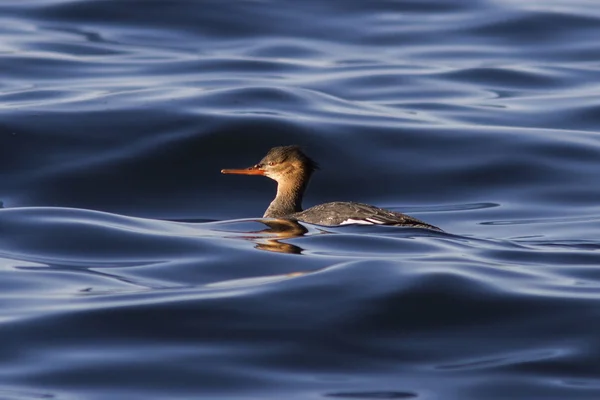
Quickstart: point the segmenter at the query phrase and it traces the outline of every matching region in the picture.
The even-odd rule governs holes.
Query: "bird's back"
[[[392,225],[431,229],[441,231],[438,227],[428,224],[418,219],[396,212],[361,203],[351,202],[331,202],[312,207],[306,210],[290,215],[290,217],[304,222],[315,224],[328,226],[352,224],[385,225]]]

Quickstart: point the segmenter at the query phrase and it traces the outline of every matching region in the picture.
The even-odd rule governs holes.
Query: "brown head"
[[[299,146],[294,145],[290,146],[273,147],[259,163],[251,167],[244,169],[224,169],[220,172],[227,174],[261,175],[271,178],[279,183],[283,183],[289,181],[307,181],[315,170],[318,169],[318,164],[302,152]]]
[[[264,215],[265,218],[284,218],[296,212],[302,211],[302,201],[303,195],[312,174],[319,167],[316,163],[302,152],[299,146],[283,146],[272,148],[262,160],[257,164],[251,167],[244,169],[224,169],[220,172],[227,174],[258,175],[266,176],[278,182],[277,194],[275,198],[268,207]]]

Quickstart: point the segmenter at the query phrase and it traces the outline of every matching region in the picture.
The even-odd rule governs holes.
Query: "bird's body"
[[[331,202],[315,206],[303,211],[288,216],[297,220],[314,224],[331,226],[336,225],[358,224],[373,225],[389,225],[408,226],[418,228],[426,228],[439,230],[439,228],[412,217],[396,212],[376,207],[368,204],[353,202]]]
[[[358,224],[381,225],[392,225],[431,229],[441,231],[441,229],[417,219],[400,213],[365,204],[353,202],[334,202],[318,205],[302,211],[302,198],[312,174],[318,167],[316,163],[302,152],[298,146],[273,147],[259,163],[252,167],[244,169],[226,169],[221,172],[227,174],[259,175],[266,176],[278,182],[277,195],[271,203],[264,214],[264,218],[276,218],[291,219],[314,224],[331,226],[335,225]]]

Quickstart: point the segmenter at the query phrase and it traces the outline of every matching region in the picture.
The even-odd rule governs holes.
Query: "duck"
[[[277,194],[264,213],[263,218],[285,219],[326,226],[336,226],[352,224],[373,225],[389,225],[443,231],[438,227],[415,218],[401,213],[358,202],[336,201],[317,205],[304,210],[302,206],[303,197],[313,173],[319,169],[319,165],[302,151],[301,147],[296,145],[272,147],[260,162],[250,167],[241,169],[221,169],[222,174],[250,175],[265,176],[277,182]]]

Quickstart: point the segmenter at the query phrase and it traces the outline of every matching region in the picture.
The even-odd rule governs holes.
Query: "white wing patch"
[[[359,224],[372,225],[376,223],[382,223],[380,222],[373,222],[372,220],[368,219],[365,220],[361,219],[347,219],[339,224],[339,225],[354,224]]]
[[[366,218],[366,220],[372,222],[374,224],[384,224],[384,221],[379,220],[372,218]]]

